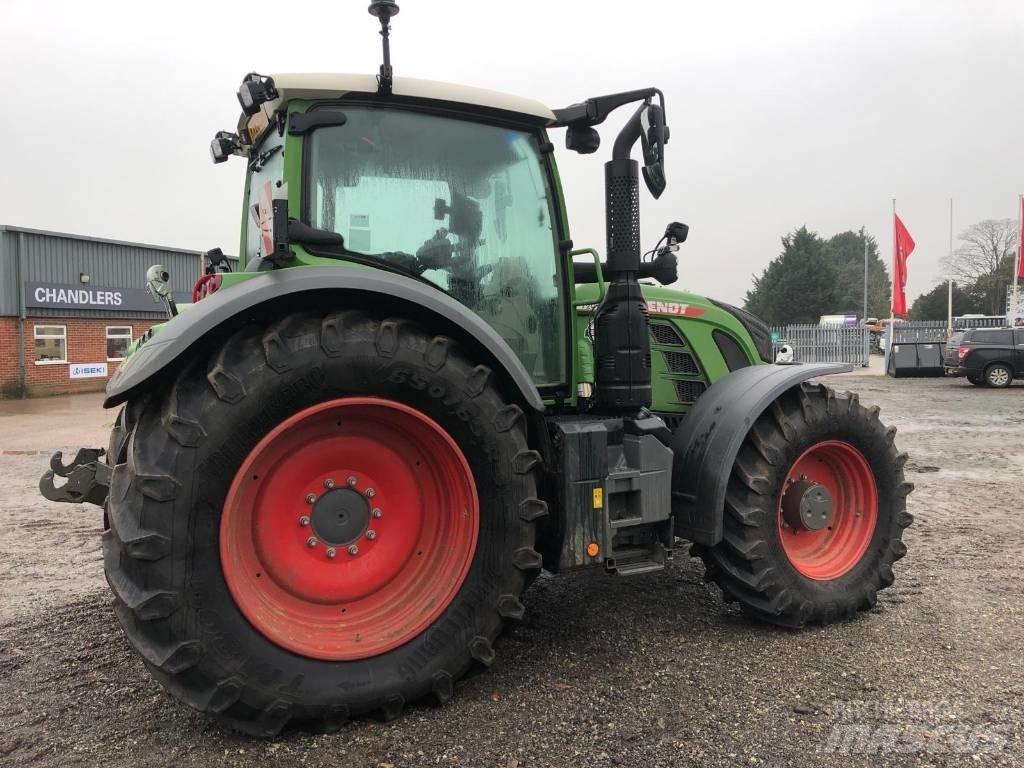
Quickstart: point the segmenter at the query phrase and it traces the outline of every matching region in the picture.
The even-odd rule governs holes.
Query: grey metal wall
[[[150,265],[163,263],[170,271],[173,292],[190,293],[200,274],[200,252],[0,225],[0,316],[18,316],[21,310],[22,284],[27,281],[61,283],[81,287],[80,272],[90,275],[89,287],[143,288],[145,272]],[[59,310],[60,316],[81,317],[111,314],[108,310]],[[56,310],[33,310],[32,315],[53,314]],[[162,317],[160,306],[153,304],[153,317]]]

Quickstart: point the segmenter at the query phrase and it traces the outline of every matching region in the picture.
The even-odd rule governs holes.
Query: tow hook
[[[111,475],[111,467],[101,460],[105,453],[104,449],[81,448],[77,453],[73,461],[67,465],[63,465],[63,455],[61,451],[54,453],[50,461],[50,469],[44,472],[39,481],[39,490],[46,499],[57,502],[80,503],[91,503],[102,507],[105,502],[109,491]],[[68,479],[64,486],[56,487],[53,482],[55,474]]]

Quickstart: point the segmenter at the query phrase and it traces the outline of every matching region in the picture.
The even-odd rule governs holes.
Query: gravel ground
[[[178,703],[154,683],[126,645],[110,608],[99,559],[100,511],[46,503],[37,497],[34,485],[47,457],[33,452],[104,442],[113,416],[96,409],[97,396],[0,404],[0,473],[7,479],[0,532],[0,765],[220,766],[279,765],[334,766],[627,766],[1024,765],[1024,630],[1021,580],[1024,546],[1024,387],[1003,391],[977,389],[958,381],[845,376],[831,382],[881,406],[883,419],[899,427],[898,444],[911,453],[907,476],[918,485],[908,504],[917,521],[904,536],[911,553],[898,564],[896,586],[882,593],[877,609],[844,624],[792,633],[755,625],[722,602],[717,589],[702,583],[702,566],[684,556],[660,574],[624,579],[593,573],[539,579],[524,597],[528,617],[504,636],[494,668],[462,684],[454,701],[444,708],[419,707],[390,724],[360,719],[332,736],[288,731],[275,741],[255,741],[230,733]]]

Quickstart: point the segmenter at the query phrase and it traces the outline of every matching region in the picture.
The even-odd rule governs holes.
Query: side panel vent
[[[650,331],[655,343],[664,345],[685,346],[685,343],[673,326],[669,324],[659,323],[650,323]]]
[[[694,403],[707,388],[705,383],[698,381],[676,381],[674,383],[678,400],[682,403]]]
[[[691,375],[699,375],[700,371],[692,356],[688,352],[667,351],[661,352],[664,356],[667,368],[670,372]]]

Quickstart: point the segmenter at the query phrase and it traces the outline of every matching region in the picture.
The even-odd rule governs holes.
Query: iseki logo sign
[[[72,364],[69,369],[69,377],[73,379],[90,378],[106,378],[108,369],[106,363],[91,363],[89,364]]]

